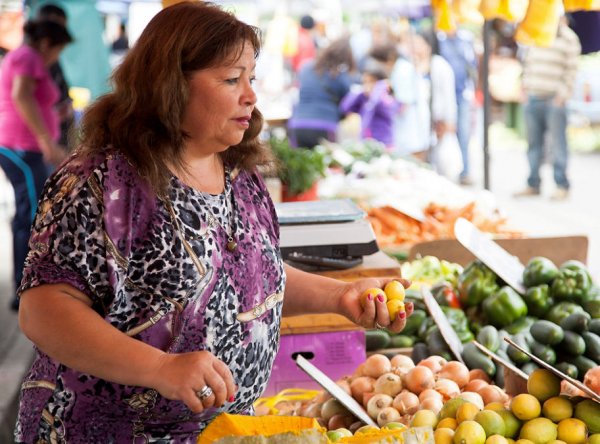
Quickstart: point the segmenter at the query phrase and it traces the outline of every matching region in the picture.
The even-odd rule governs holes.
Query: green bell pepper
[[[581,269],[575,269],[565,268],[560,270],[558,275],[552,284],[551,291],[553,297],[560,300],[567,300],[582,301],[585,297],[591,286],[591,281],[587,272]]]
[[[527,315],[527,306],[525,302],[519,294],[515,290],[508,286],[504,286],[498,291],[483,301],[483,309],[490,323],[497,327],[501,328],[510,324],[518,319]]]
[[[459,276],[457,284],[460,302],[463,307],[468,307],[477,305],[498,290],[497,278],[493,271],[486,266],[479,260],[475,260],[468,265]]]
[[[552,307],[547,313],[545,318],[550,321],[556,323],[554,324],[560,325],[561,320],[565,318],[571,314],[577,312],[582,312],[586,311],[579,305],[571,302],[560,302]]]
[[[592,277],[586,265],[579,261],[574,259],[572,260],[568,260],[566,261],[560,265],[559,270],[567,269],[574,270],[581,270],[585,272],[589,278],[590,281],[592,281]]]
[[[536,317],[541,318],[545,315],[554,304],[554,300],[550,295],[550,290],[548,284],[542,284],[528,288],[526,293],[523,297],[528,309],[528,313]]]
[[[547,284],[556,278],[559,272],[558,267],[549,259],[541,256],[537,256],[530,259],[523,271],[523,284],[527,287],[531,287],[543,284]]]

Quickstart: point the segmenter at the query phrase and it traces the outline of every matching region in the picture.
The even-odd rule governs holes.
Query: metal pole
[[[489,91],[489,78],[488,80],[489,70],[490,47],[491,43],[490,41],[491,21],[485,20],[483,28],[483,49],[482,68],[481,72],[483,83],[482,81],[483,103],[483,155],[484,187],[486,190],[490,190],[490,176],[489,165],[490,161],[489,144],[489,131],[490,115],[491,99]]]

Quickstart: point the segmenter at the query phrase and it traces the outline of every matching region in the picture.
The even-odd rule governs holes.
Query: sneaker
[[[565,188],[559,187],[558,187],[554,192],[551,197],[551,200],[559,201],[567,199],[569,194],[569,190]]]
[[[528,185],[528,187],[521,191],[517,192],[513,194],[513,197],[519,198],[520,197],[524,197],[539,196],[541,191],[537,188],[529,187]]]

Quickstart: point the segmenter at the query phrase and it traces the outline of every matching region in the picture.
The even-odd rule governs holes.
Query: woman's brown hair
[[[348,71],[350,72],[355,70],[355,63],[348,37],[342,37],[332,42],[320,52],[315,61],[315,71],[321,75],[325,73],[335,76],[342,72]]]
[[[174,163],[176,167],[185,170],[182,155],[186,135],[182,129],[182,121],[189,94],[188,80],[194,71],[213,67],[225,62],[234,61],[241,55],[244,43],[252,45],[257,56],[260,49],[259,29],[240,21],[214,4],[198,1],[179,3],[164,9],[153,18],[113,75],[114,90],[98,99],[85,113],[81,127],[81,152],[91,154],[114,148],[123,153],[159,194],[165,191],[171,176],[166,164]],[[226,164],[249,170],[261,165],[273,165],[273,156],[269,148],[260,143],[259,138],[263,121],[261,113],[255,107],[248,127],[240,144],[231,147],[221,154]]]

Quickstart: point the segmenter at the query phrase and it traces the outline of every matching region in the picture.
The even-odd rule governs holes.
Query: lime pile
[[[566,397],[560,395],[560,379],[547,369],[536,369],[529,377],[527,387],[529,392],[515,396],[506,407],[498,402],[487,404],[482,411],[475,405],[463,400],[451,399],[440,413],[439,421],[429,421],[435,429],[434,436],[436,444],[600,444],[600,404],[588,399]]]

